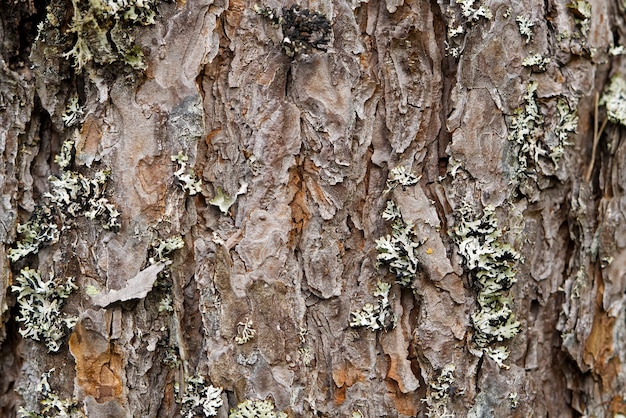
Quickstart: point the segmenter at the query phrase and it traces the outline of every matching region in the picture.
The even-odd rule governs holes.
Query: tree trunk
[[[626,120],[625,62],[619,46],[626,28],[624,4],[559,0],[504,3],[493,1],[321,1],[292,6],[291,2],[199,1],[1,0],[0,5],[0,250],[3,262],[0,277],[0,416],[170,417],[325,416],[349,417],[460,416],[615,416],[626,413],[626,321],[624,289],[626,285],[626,145],[620,142]]]

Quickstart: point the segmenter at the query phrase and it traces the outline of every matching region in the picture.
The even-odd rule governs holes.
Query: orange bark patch
[[[388,396],[393,399],[395,408],[399,414],[410,416],[416,416],[420,409],[421,402],[416,392],[408,393],[402,393],[399,388],[396,382],[387,378],[385,382],[389,390]]]
[[[76,367],[76,382],[83,390],[86,396],[93,396],[98,403],[103,403],[110,400],[117,400],[121,402],[122,388],[122,382],[121,375],[123,371],[121,354],[116,350],[114,344],[96,332],[87,329],[80,323],[75,326],[74,331],[69,340],[70,353],[74,356]]]
[[[346,363],[337,364],[333,369],[332,375],[336,388],[334,395],[335,404],[339,405],[345,401],[347,387],[348,388],[356,383],[356,382],[364,380],[364,376],[361,370],[357,369],[351,364],[346,362]]]

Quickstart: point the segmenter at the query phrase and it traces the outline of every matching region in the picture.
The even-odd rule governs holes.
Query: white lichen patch
[[[455,379],[454,374],[455,368],[454,364],[448,364],[442,369],[440,374],[435,381],[431,381],[429,384],[429,392],[427,397],[421,401],[427,405],[426,417],[432,418],[455,417],[448,409],[448,405],[451,399],[452,394],[460,395],[464,391],[459,391],[454,387]]]
[[[76,40],[72,49],[63,56],[72,59],[75,66],[80,69],[92,62],[100,64],[108,64],[115,61],[122,61],[136,69],[144,69],[143,54],[135,44],[129,33],[132,26],[143,26],[155,24],[156,8],[159,0],[72,0],[73,13],[68,32],[75,34]]]
[[[522,36],[526,37],[525,43],[527,44],[531,41],[533,34],[533,29],[535,23],[530,20],[530,18],[519,14],[516,18],[516,21],[518,25],[519,31]]]
[[[387,193],[399,186],[405,189],[409,186],[417,184],[421,178],[421,176],[417,176],[405,167],[403,166],[398,166],[390,170],[388,177],[388,179],[386,183],[387,187],[384,193]]]
[[[475,330],[474,341],[480,348],[487,349],[486,353],[500,365],[508,355],[504,347],[487,347],[490,345],[510,339],[519,333],[520,324],[515,318],[512,308],[512,297],[509,290],[516,281],[513,266],[520,257],[509,244],[501,242],[502,231],[498,228],[494,206],[485,206],[482,216],[478,218],[474,216],[471,207],[464,206],[458,210],[459,219],[451,234],[459,248],[458,252],[463,257],[465,266],[478,292],[477,298],[478,310],[472,314],[472,322]]]
[[[237,328],[237,334],[235,337],[235,342],[240,345],[245,344],[253,339],[256,335],[256,331],[253,327],[253,323],[251,319],[247,318],[243,321],[238,323]]]
[[[611,78],[610,83],[603,93],[601,98],[599,104],[606,106],[607,116],[609,121],[626,126],[626,81],[620,75],[616,75]]]
[[[148,262],[153,265],[161,262],[165,262],[170,260],[170,255],[175,251],[184,247],[184,241],[181,235],[175,235],[171,237],[164,240],[159,238],[154,241],[151,245],[149,251]]]
[[[65,112],[61,116],[64,123],[67,127],[69,127],[79,123],[84,113],[82,107],[80,106],[78,96],[72,96],[69,100]]]
[[[456,0],[456,4],[460,4],[461,8],[462,15],[470,21],[476,21],[482,18],[489,20],[493,17],[491,10],[487,7],[480,5],[480,1],[476,0]]]
[[[17,232],[20,238],[16,243],[14,247],[7,250],[7,255],[10,260],[14,262],[30,254],[37,253],[42,246],[53,244],[57,242],[60,236],[60,232],[54,220],[52,210],[46,206],[40,206],[35,208],[35,210],[29,221],[24,224],[17,224]]]
[[[185,386],[185,390],[181,398],[181,416],[188,418],[209,417],[217,415],[219,408],[224,404],[221,396],[223,390],[206,383],[204,377],[200,375],[196,375],[187,379]]]
[[[41,407],[40,412],[26,410],[23,406],[18,409],[18,417],[23,418],[77,418],[85,416],[78,406],[78,401],[75,399],[61,399],[58,394],[54,393],[49,382],[50,375],[55,371],[54,367],[47,372],[43,373],[38,384],[36,389],[41,398],[40,403]]]
[[[373,331],[390,329],[394,327],[396,319],[391,307],[389,296],[391,288],[390,283],[378,282],[377,287],[373,294],[378,299],[376,304],[368,303],[364,305],[361,309],[351,312],[351,319],[349,325],[352,327],[366,327]]]
[[[238,404],[236,408],[230,409],[229,418],[287,418],[287,414],[283,412],[277,412],[273,403],[269,400],[246,400],[243,402]]]
[[[25,266],[16,278],[16,284],[12,286],[12,291],[17,293],[17,300],[19,311],[17,321],[21,323],[20,333],[23,337],[44,342],[49,352],[57,352],[66,336],[76,323],[77,318],[62,315],[61,310],[65,301],[77,287],[74,283],[74,277],[69,277],[64,280],[55,279],[52,271],[48,280],[42,279],[40,273]]]
[[[417,238],[412,221],[404,221],[399,209],[393,201],[388,201],[387,206],[382,216],[385,220],[392,221],[392,233],[376,240],[376,248],[378,252],[377,260],[378,266],[385,265],[395,277],[397,282],[405,287],[410,286],[419,269],[420,263],[417,253],[417,249],[424,243]]]
[[[522,61],[522,65],[526,67],[532,67],[537,69],[537,70],[542,72],[546,70],[546,65],[551,62],[550,58],[543,57],[541,54],[538,53],[528,56]]]
[[[170,159],[178,164],[178,169],[173,173],[179,186],[191,196],[202,192],[202,183],[196,176],[193,170],[187,168],[188,156],[181,151],[176,155],[172,155]]]
[[[557,99],[556,108],[559,116],[554,122],[551,130],[546,127],[543,115],[540,111],[536,97],[537,83],[530,82],[524,97],[525,105],[517,110],[509,120],[509,131],[508,140],[513,143],[512,149],[514,162],[512,176],[512,182],[515,186],[519,186],[528,178],[536,178],[537,169],[541,166],[544,160],[552,161],[554,169],[558,168],[558,163],[564,152],[564,148],[569,145],[568,138],[571,133],[575,132],[578,121],[578,117],[571,110],[564,99]]]
[[[215,195],[209,202],[212,205],[218,207],[223,214],[227,214],[229,209],[235,202],[238,196],[246,193],[247,191],[248,184],[244,182],[241,184],[239,189],[234,197],[229,195],[224,192],[222,188],[218,186]]]

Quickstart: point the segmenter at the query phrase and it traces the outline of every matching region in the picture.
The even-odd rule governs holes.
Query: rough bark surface
[[[41,376],[54,367],[50,389],[62,399],[76,399],[80,412],[89,417],[178,417],[182,393],[193,375],[203,375],[207,383],[223,389],[217,416],[224,417],[242,401],[267,399],[289,416],[389,417],[429,416],[612,416],[625,413],[626,357],[626,145],[620,142],[624,127],[610,121],[594,146],[594,136],[607,112],[595,103],[613,75],[626,71],[624,57],[609,55],[609,48],[624,42],[625,10],[621,3],[597,2],[588,18],[565,1],[485,2],[327,0],[300,4],[327,17],[333,30],[329,47],[286,56],[280,28],[245,0],[159,2],[154,24],[128,30],[145,57],[143,71],[118,62],[91,62],[78,69],[66,55],[76,36],[68,29],[73,12],[70,2],[0,1],[0,290],[0,416],[16,416],[19,407],[41,412]],[[478,308],[476,287],[453,237],[464,207],[473,208],[475,217],[492,204],[502,239],[520,254],[510,295],[521,332],[501,342],[511,355],[500,365],[476,344],[472,316]],[[104,195],[121,212],[119,231],[103,229],[102,223],[83,216],[65,218],[58,241],[11,263],[7,255],[20,239],[17,228],[50,201],[51,176],[64,172],[57,159],[64,141],[75,139],[71,170],[91,179],[100,168],[111,170]],[[27,266],[45,276],[74,277],[77,288],[61,310],[79,319],[56,353],[49,353],[44,342],[20,337],[15,286],[20,271]],[[542,119],[542,141],[551,142],[559,126],[559,99],[578,115],[577,127],[557,164],[529,153],[509,139],[516,110],[524,107],[530,82],[538,83],[534,99]],[[414,228],[420,269],[403,287],[377,257],[377,240],[392,232],[382,213],[391,199]],[[396,324],[380,330],[350,326],[352,313],[376,301],[377,282],[390,283],[389,302]],[[183,189],[174,155],[181,153],[201,184],[200,194]],[[403,167],[420,177],[419,183],[387,190],[391,169]],[[177,235],[185,242],[154,268],[155,246]],[[63,117],[72,98],[77,97],[82,113],[71,127]],[[551,59],[543,69],[522,63],[535,52]],[[529,36],[520,32],[519,16],[532,23]],[[269,0],[263,6],[279,11],[290,4]],[[488,7],[491,17],[463,12]],[[218,207],[220,195],[236,200]],[[464,32],[451,37],[450,30],[461,26]],[[535,160],[520,171],[521,159]],[[242,344],[242,332],[255,330]]]

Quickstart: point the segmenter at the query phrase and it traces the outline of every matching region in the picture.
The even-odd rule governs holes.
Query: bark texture
[[[326,16],[332,29],[329,47],[285,55],[282,29],[246,0],[158,2],[155,22],[123,27],[120,18],[81,69],[70,53],[78,36],[71,25],[81,2],[0,0],[0,304],[0,416],[16,416],[17,410],[42,411],[41,375],[52,369],[49,392],[76,403],[87,417],[178,417],[194,375],[223,390],[217,416],[223,417],[244,400],[269,400],[288,416],[389,417],[432,416],[612,416],[625,413],[626,357],[626,145],[620,142],[624,127],[611,121],[593,143],[607,112],[596,102],[612,76],[626,70],[624,58],[608,51],[625,40],[625,8],[621,3],[594,2],[588,17],[583,2],[568,6],[565,0],[506,2],[387,1],[327,0],[299,4]],[[479,289],[454,236],[460,223],[477,219],[493,205],[501,245],[509,244],[519,255],[508,302],[519,324],[519,334],[482,347],[475,342]],[[102,213],[90,220],[92,190],[76,216],[62,213],[66,206],[53,206],[60,237],[13,262],[7,257],[23,238],[17,231],[42,207],[52,207],[53,180],[70,171],[92,181],[102,169],[110,171],[102,196],[120,212],[120,227],[107,228]],[[62,313],[79,318],[55,354],[41,341],[21,337],[16,279],[27,266],[46,279],[74,277],[77,288],[64,303]],[[391,200],[405,221],[413,224],[419,268],[405,287],[397,283],[390,267],[378,262],[377,240],[392,233],[392,223],[382,216]],[[386,308],[393,318],[377,330],[352,326],[355,312],[382,299],[375,294],[379,282],[391,284]],[[387,190],[390,171],[402,166],[421,180]],[[535,127],[522,145],[511,138],[515,115]],[[562,108],[578,116],[576,134],[563,129]],[[74,141],[70,165],[64,168],[58,157],[66,140]],[[505,345],[510,355],[499,365],[487,351]],[[127,65],[131,43],[142,52],[143,64]],[[269,0],[263,5],[279,13],[290,4]],[[550,61],[532,65],[522,61],[537,53]],[[180,247],[164,243],[178,236],[185,244]],[[560,153],[560,133],[570,141]],[[78,111],[67,110],[74,97]]]

